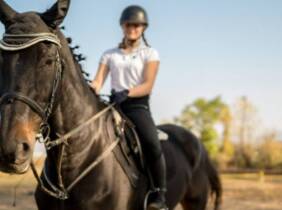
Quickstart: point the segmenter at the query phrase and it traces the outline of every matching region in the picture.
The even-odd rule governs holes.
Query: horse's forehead
[[[21,13],[16,15],[16,16],[13,20],[13,24],[12,24],[7,28],[6,33],[14,34],[29,33],[36,33],[49,32],[48,26],[47,26],[37,13],[33,12],[27,12],[25,13]]]

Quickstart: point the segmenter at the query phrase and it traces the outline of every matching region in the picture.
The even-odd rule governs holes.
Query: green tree
[[[231,133],[232,121],[232,117],[231,112],[229,106],[225,105],[222,109],[221,111],[219,120],[222,125],[223,129],[222,138],[222,145],[221,145],[219,153],[217,157],[217,163],[219,167],[223,169],[228,167],[233,159],[235,151],[234,146],[234,145],[231,140]]]
[[[186,106],[183,110],[180,116],[176,118],[176,122],[180,124],[195,133],[202,141],[211,156],[213,157],[217,154],[218,150],[218,144],[215,142],[218,138],[218,134],[215,128],[215,124],[219,122],[221,114],[223,108],[227,106],[221,99],[222,98],[218,96],[210,100],[207,100],[203,98],[196,99],[194,102]]]

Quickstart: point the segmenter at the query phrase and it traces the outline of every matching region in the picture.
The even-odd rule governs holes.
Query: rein
[[[61,45],[60,41],[56,35],[52,33],[37,33],[33,34],[4,34],[2,40],[0,40],[0,49],[6,51],[17,51],[25,49],[35,45],[35,44],[46,41],[54,44],[58,47],[56,55],[56,75],[53,84],[49,102],[45,108],[43,108],[34,100],[18,92],[10,92],[4,93],[0,100],[0,106],[5,105],[5,103],[12,103],[16,100],[25,104],[42,118],[42,122],[38,133],[36,136],[37,141],[44,144],[47,151],[56,146],[63,145],[59,157],[59,163],[57,168],[58,172],[58,182],[59,187],[52,183],[48,177],[47,172],[46,164],[44,164],[43,175],[44,178],[51,190],[46,187],[37,172],[33,160],[30,164],[31,168],[40,188],[46,193],[51,196],[61,200],[65,200],[69,198],[69,193],[77,183],[81,180],[105,158],[109,155],[118,144],[120,140],[120,136],[108,146],[106,150],[76,178],[69,186],[65,187],[63,183],[63,179],[61,173],[61,167],[64,149],[68,139],[88,125],[98,119],[104,114],[113,109],[114,103],[97,113],[85,122],[57,139],[51,140],[49,136],[50,132],[50,127],[48,120],[52,112],[57,91],[62,78],[63,69],[62,66],[62,61],[60,57],[59,49]]]
[[[60,189],[53,184],[48,177],[47,172],[46,166],[44,164],[43,175],[47,183],[53,191],[51,191],[45,187],[36,170],[35,166],[33,162],[31,164],[31,168],[37,180],[40,187],[44,191],[48,194],[56,198],[61,200],[65,200],[69,198],[69,193],[78,182],[80,181],[93,169],[109,155],[118,144],[120,140],[120,136],[117,137],[107,148],[96,160],[92,163],[77,177],[72,182],[69,186],[65,187],[62,181],[61,175],[59,172],[59,181]],[[81,130],[88,125],[98,119],[103,115],[109,111],[113,109],[114,104],[111,104],[96,114],[85,122],[59,138],[53,141],[49,141],[45,146],[47,150],[55,146],[62,144],[62,150],[63,151],[68,139],[76,133]],[[60,164],[59,165],[59,171],[61,168],[61,163],[63,152],[61,153],[59,160]],[[95,141],[96,139],[92,140]]]

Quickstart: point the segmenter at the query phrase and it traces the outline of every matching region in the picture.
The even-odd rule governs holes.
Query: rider
[[[97,94],[99,93],[109,72],[111,76],[111,83],[112,91],[111,100],[119,105],[124,114],[134,123],[141,142],[153,183],[156,195],[153,200],[148,206],[148,210],[168,210],[165,202],[166,182],[166,168],[164,156],[158,139],[157,130],[151,115],[149,104],[149,98],[157,75],[159,64],[159,56],[157,51],[149,46],[144,36],[144,32],[148,26],[148,19],[146,11],[141,6],[133,5],[124,9],[120,18],[120,24],[123,30],[124,38],[118,47],[105,51],[101,58],[97,73],[91,85]]]

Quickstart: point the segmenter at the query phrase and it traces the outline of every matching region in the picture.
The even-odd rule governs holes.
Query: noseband
[[[61,46],[60,41],[55,34],[49,33],[37,33],[33,34],[4,34],[2,40],[0,40],[0,49],[4,51],[19,51],[30,47],[42,42],[46,41],[54,44],[57,46],[56,61],[55,66],[56,64],[56,73],[55,78],[53,82],[52,91],[47,104],[45,108],[43,108],[35,101],[29,97],[19,92],[8,92],[4,93],[0,100],[0,107],[8,103],[12,103],[15,101],[20,101],[28,106],[36,113],[41,117],[42,121],[39,132],[36,136],[36,140],[40,142],[45,144],[47,149],[50,141],[49,135],[50,131],[50,127],[48,123],[48,120],[52,112],[57,91],[62,77],[62,73],[63,69],[62,66],[62,62],[60,58],[59,49]]]

